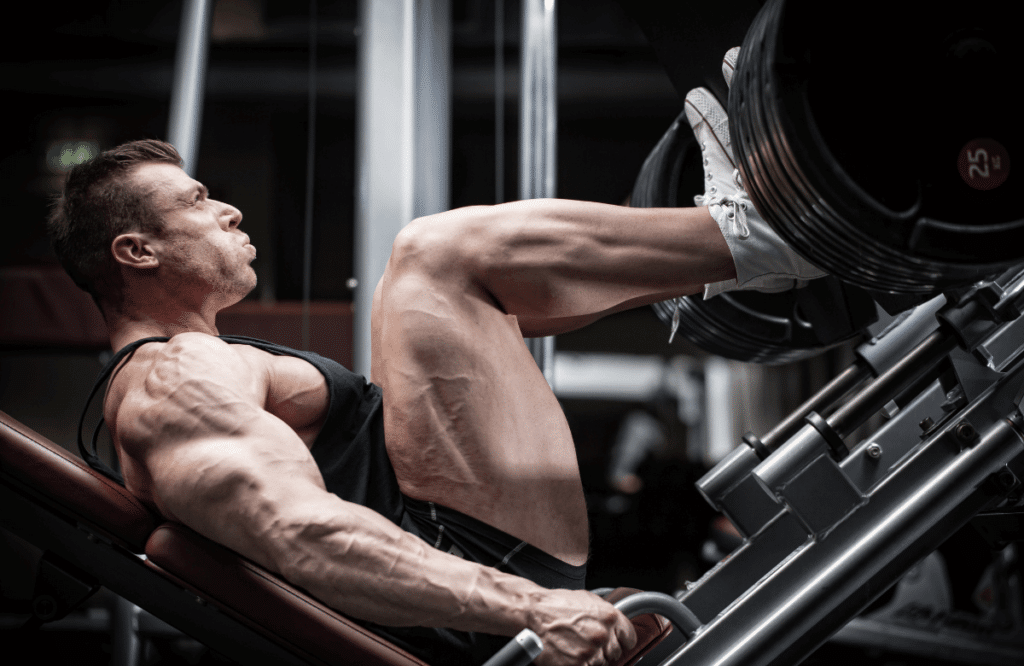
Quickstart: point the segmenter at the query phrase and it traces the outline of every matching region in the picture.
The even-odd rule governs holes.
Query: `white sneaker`
[[[695,205],[707,206],[722,232],[731,252],[736,270],[735,279],[705,285],[704,298],[708,299],[722,292],[734,290],[753,290],[765,292],[778,292],[804,286],[808,280],[826,276],[826,272],[809,263],[786,245],[757,212],[742,186],[740,175],[733,158],[727,114],[711,93],[703,88],[696,88],[686,96],[685,113],[702,151],[705,177],[705,193],[694,197]],[[727,54],[723,64],[723,73],[729,83],[739,49],[733,49]]]
[[[731,89],[731,83],[738,59],[741,47],[733,47],[723,56],[722,72],[728,88]]]

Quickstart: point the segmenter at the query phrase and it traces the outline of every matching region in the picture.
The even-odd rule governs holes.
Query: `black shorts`
[[[585,589],[586,565],[576,566],[570,565],[527,543],[476,519],[444,506],[403,497],[405,508],[401,526],[438,549],[477,563],[528,579],[548,589]],[[451,665],[479,666],[508,642],[511,637],[461,631],[415,627],[386,627],[370,623],[361,623],[375,633],[422,659],[432,666]]]

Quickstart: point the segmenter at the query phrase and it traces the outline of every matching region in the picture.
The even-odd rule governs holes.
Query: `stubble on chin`
[[[233,302],[237,302],[241,300],[255,289],[258,281],[256,272],[251,266],[246,265],[244,271],[238,274],[233,275],[218,283],[214,288],[214,292],[224,297],[235,298]]]

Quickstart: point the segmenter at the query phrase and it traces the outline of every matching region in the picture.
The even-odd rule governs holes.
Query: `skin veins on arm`
[[[167,515],[285,577],[335,608],[358,618],[388,625],[443,626],[512,636],[535,619],[526,614],[546,592],[534,583],[438,551],[369,509],[343,501],[328,491],[306,446],[289,426],[261,408],[267,389],[258,372],[224,342],[201,334],[182,334],[172,339],[144,372],[141,391],[129,391],[117,415],[116,436],[125,454],[139,462],[149,478],[142,481],[155,504]]]

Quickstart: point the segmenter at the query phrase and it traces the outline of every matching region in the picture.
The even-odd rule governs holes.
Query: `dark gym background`
[[[70,332],[58,341],[29,336],[18,305],[25,279],[58,271],[42,224],[62,176],[53,151],[83,142],[104,149],[138,137],[164,138],[181,3],[81,0],[73,4],[37,2],[5,9],[0,46],[0,89],[5,119],[0,164],[0,408],[73,451],[73,427],[108,345],[94,334]],[[681,3],[558,0],[558,197],[624,204],[644,158],[681,110],[681,91],[703,84],[724,95],[718,67],[725,49],[739,44],[759,1],[718,2],[713,8]],[[209,186],[212,196],[238,206],[261,257],[255,265],[261,284],[247,300],[275,307],[285,320],[301,293],[307,117],[308,3],[289,0],[218,0],[215,9],[197,177]],[[706,467],[687,459],[685,433],[671,399],[653,404],[568,399],[563,403],[575,436],[592,515],[593,549],[589,586],[621,585],[672,592],[711,566],[701,555],[714,515],[692,487]],[[345,306],[351,299],[355,163],[357,1],[320,0],[312,298],[317,304]],[[452,207],[494,203],[494,8],[487,0],[452,0],[453,32]],[[666,329],[649,308],[614,316],[584,331],[558,337],[558,350],[703,357],[703,352],[680,342],[668,346]],[[671,443],[641,466],[642,490],[626,497],[607,482],[608,453],[624,415],[635,408],[648,411],[661,421]],[[844,366],[849,352],[844,348],[812,361],[764,371],[764,385],[792,408]],[[5,640],[33,651],[26,663],[106,663],[106,636],[66,633],[53,640],[29,640],[4,630]],[[31,588],[31,569],[19,549],[0,541],[1,613],[17,614]],[[506,102],[504,190],[509,200],[517,192],[518,108],[514,95]],[[519,2],[505,2],[506,74],[517,88]],[[150,663],[194,663],[203,656],[183,648],[149,651]]]

